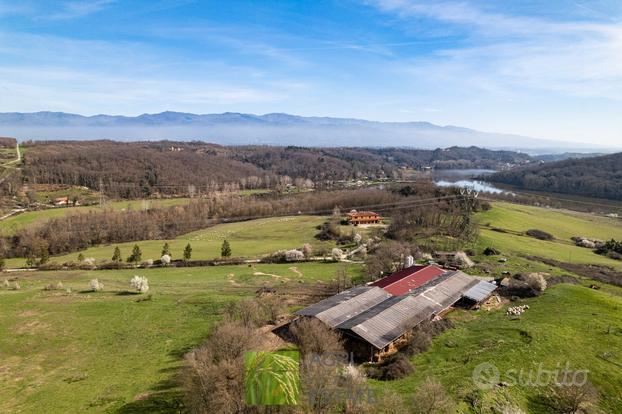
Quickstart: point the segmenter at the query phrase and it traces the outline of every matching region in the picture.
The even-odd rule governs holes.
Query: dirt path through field
[[[279,279],[287,282],[288,281],[292,280],[291,279],[283,276],[261,272],[254,272],[253,275],[258,276],[270,276],[276,279]]]

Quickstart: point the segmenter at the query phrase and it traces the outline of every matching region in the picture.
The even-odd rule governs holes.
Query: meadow
[[[158,199],[136,200],[114,201],[108,202],[101,206],[98,204],[86,206],[66,207],[55,207],[34,211],[28,211],[12,216],[0,221],[0,235],[12,235],[18,230],[25,227],[38,224],[56,218],[72,214],[82,214],[92,212],[100,212],[108,210],[121,211],[168,207],[190,203],[191,198],[171,198],[169,199]]]
[[[279,293],[291,291],[303,293],[319,284],[323,286],[334,278],[338,263],[310,263],[153,269],[139,269],[111,271],[30,272],[17,275],[21,290],[0,289],[0,384],[0,412],[38,413],[43,408],[49,413],[88,412],[143,413],[176,412],[181,397],[175,381],[184,353],[201,342],[220,319],[223,307],[242,298],[254,296],[256,289],[262,286],[275,287]],[[134,275],[146,276],[149,280],[150,290],[148,294],[137,295],[128,293],[130,278]],[[104,283],[104,290],[96,293],[87,291],[90,281],[93,277]],[[61,281],[64,289],[47,291],[45,285]],[[353,276],[360,274],[360,265],[347,265],[347,271]]]
[[[568,368],[573,371],[587,370],[589,379],[601,393],[600,405],[604,412],[622,412],[622,396],[619,388],[622,383],[622,356],[619,352],[622,347],[622,302],[621,289],[613,295],[578,285],[561,284],[548,289],[541,297],[521,300],[519,304],[527,304],[531,307],[517,320],[505,315],[505,308],[489,311],[476,311],[456,310],[448,315],[455,327],[438,336],[427,351],[412,358],[416,371],[407,378],[391,382],[373,382],[379,391],[389,389],[396,391],[408,398],[426,378],[433,377],[442,382],[450,394],[475,402],[474,406],[462,403],[461,412],[502,412],[488,410],[509,405],[517,406],[530,413],[551,413],[550,408],[544,405],[544,397],[548,387],[534,383],[539,369],[553,371]],[[473,372],[479,364],[493,364],[500,372],[500,380],[509,383],[507,387],[495,387],[491,390],[479,391],[473,383]],[[529,378],[529,374],[534,381],[513,385],[516,378]]]
[[[530,229],[539,229],[552,234],[558,239],[569,241],[572,236],[580,236],[605,240],[613,238],[622,240],[622,220],[600,216],[594,214],[577,212],[568,210],[550,209],[546,208],[500,202],[494,202],[492,209],[477,214],[480,224],[489,224],[495,227],[513,231],[524,232]]]
[[[219,224],[205,229],[185,234],[175,239],[167,240],[148,240],[133,242],[121,243],[114,245],[102,245],[66,255],[52,257],[50,261],[60,263],[76,260],[79,253],[88,258],[93,258],[99,261],[107,261],[111,259],[115,246],[119,246],[124,259],[131,254],[133,246],[137,244],[142,250],[142,260],[157,260],[161,257],[163,245],[169,243],[172,259],[181,259],[185,246],[190,242],[192,249],[192,259],[202,259],[206,260],[220,258],[222,241],[227,239],[231,246],[233,257],[257,258],[274,252],[278,250],[300,248],[305,243],[310,243],[315,250],[322,249],[329,249],[334,247],[334,242],[316,240],[315,236],[318,232],[316,227],[325,221],[326,217],[316,216],[294,216],[259,219],[241,222]],[[7,259],[7,267],[19,267],[25,265],[25,259]]]
[[[575,246],[570,237],[577,236],[608,240],[612,238],[622,240],[622,220],[599,216],[592,214],[504,203],[495,202],[491,210],[477,214],[476,218],[480,226],[480,232],[478,240],[472,246],[477,253],[481,253],[486,247],[493,247],[500,251],[502,256],[508,258],[515,257],[534,256],[552,259],[563,262],[604,265],[622,271],[622,261],[615,260],[596,254],[590,249]],[[528,229],[538,229],[552,234],[556,239],[549,241],[539,240],[524,234]],[[477,260],[486,261],[497,260],[499,256],[490,258],[478,254]]]

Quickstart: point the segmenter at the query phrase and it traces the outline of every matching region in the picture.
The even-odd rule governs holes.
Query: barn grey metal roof
[[[495,284],[484,281],[480,281],[466,292],[463,295],[464,297],[474,301],[479,302],[485,300],[493,291],[497,289],[497,287]]]
[[[392,342],[409,329],[450,307],[462,297],[463,292],[478,283],[477,279],[460,272],[451,272],[441,282],[423,286],[418,295],[410,295],[397,298],[392,298],[360,314],[355,318],[339,325],[338,328],[351,331],[380,350]]]
[[[354,317],[393,296],[381,288],[368,286],[356,287],[340,293],[317,303],[295,313],[302,316],[314,316],[333,328],[345,321]]]
[[[367,286],[356,287],[340,293],[301,310],[295,313],[301,316],[315,316],[329,326],[363,339],[378,349],[383,348],[417,325],[450,307],[463,297],[481,297],[493,285],[459,271],[449,271],[444,274],[411,291],[407,296],[393,296],[380,287]]]

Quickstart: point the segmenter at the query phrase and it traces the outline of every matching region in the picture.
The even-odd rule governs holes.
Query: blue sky
[[[0,1],[0,112],[64,111],[89,115],[101,113],[134,115],[169,110],[199,113],[239,112],[262,113],[281,112],[303,115],[350,117],[384,121],[425,121],[546,138],[622,146],[622,2],[617,0],[575,1],[558,0],[438,1],[395,0],[275,1],[184,1],[150,0]]]

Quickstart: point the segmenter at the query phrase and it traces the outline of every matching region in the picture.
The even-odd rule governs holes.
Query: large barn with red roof
[[[339,330],[351,345],[350,350],[356,353],[358,358],[376,360],[397,350],[401,341],[418,324],[442,315],[458,302],[478,303],[488,298],[496,288],[495,284],[487,282],[459,271],[449,271],[435,265],[416,265],[405,268],[368,285],[355,287],[332,296],[296,312],[299,317],[314,317],[333,329]]]

